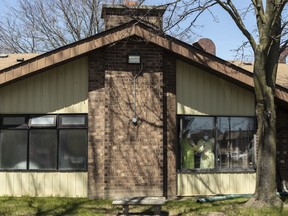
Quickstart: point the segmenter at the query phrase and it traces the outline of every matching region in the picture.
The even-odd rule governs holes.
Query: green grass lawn
[[[59,215],[116,215],[122,211],[121,206],[117,207],[111,205],[112,200],[92,200],[81,198],[43,198],[23,197],[19,198],[11,197],[0,197],[0,215],[5,215],[9,216],[18,215],[24,216],[29,215],[51,215],[55,216]],[[288,215],[288,208],[284,208],[282,211],[279,209],[266,208],[260,209],[246,209],[243,204],[247,201],[247,198],[241,198],[205,203],[198,203],[195,198],[190,198],[188,199],[183,199],[168,201],[162,208],[163,215],[208,215],[210,216],[215,215],[219,216],[225,215],[229,216],[248,215],[263,216],[270,215]],[[152,213],[150,207],[144,207],[132,206],[129,211],[137,214],[138,216],[140,213],[147,214]]]

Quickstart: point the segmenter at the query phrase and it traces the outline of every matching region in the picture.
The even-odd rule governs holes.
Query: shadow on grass
[[[123,215],[123,211],[121,206],[113,206],[111,200],[91,200],[83,198],[45,198],[23,197],[19,198],[11,197],[0,197],[0,215],[7,215],[11,216],[18,215],[35,215],[39,216],[46,215],[60,216],[65,215],[87,215],[108,216]],[[245,208],[244,205],[247,199],[235,199],[222,201],[218,201],[206,203],[197,203],[195,199],[179,200],[175,200],[169,201],[164,205],[162,207],[161,215],[166,216],[209,215],[227,215],[231,216],[246,215],[253,215],[257,216],[270,215],[288,215],[288,210],[280,211],[276,209],[262,209],[257,212]],[[153,207],[145,206],[131,206],[129,213],[132,215],[153,215]],[[282,200],[287,204],[287,198]],[[215,213],[217,214],[210,214]]]
[[[37,213],[36,216],[47,215],[61,216],[62,215],[70,215],[76,212],[82,204],[86,203],[84,202],[81,202],[77,203],[69,203],[65,205],[60,206],[53,209],[43,210],[40,208],[37,209]]]
[[[66,215],[110,215],[115,215],[116,210],[111,206],[111,200],[92,200],[81,198],[41,198],[27,197],[25,198],[19,198],[19,202],[15,201],[15,198],[7,199],[7,202],[14,202],[13,206],[9,209],[1,209],[1,215],[34,215],[38,216],[47,215],[59,216]],[[19,203],[23,203],[20,206]],[[3,199],[0,202],[2,203]]]

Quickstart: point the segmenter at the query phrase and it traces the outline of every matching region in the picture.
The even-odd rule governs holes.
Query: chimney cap
[[[139,6],[136,4],[129,5],[131,4],[124,5],[116,4],[115,5],[109,4],[103,4],[102,9],[101,18],[104,18],[104,15],[106,11],[111,11],[115,10],[115,12],[120,11],[126,10],[127,9],[131,10],[144,11],[142,12],[149,11],[150,16],[154,14],[158,16],[163,16],[163,15],[167,8],[167,6],[161,6],[143,5]]]

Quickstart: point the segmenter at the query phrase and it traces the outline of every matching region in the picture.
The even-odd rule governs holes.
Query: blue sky
[[[215,44],[216,48],[216,54],[217,56],[226,60],[234,60],[236,52],[232,51],[242,46],[241,45],[248,40],[243,36],[241,31],[236,26],[234,22],[226,12],[219,6],[214,6],[211,10],[218,20],[219,21],[215,22],[210,14],[206,12],[201,15],[197,23],[201,28],[195,29],[195,31],[200,37],[195,38],[195,42],[202,38],[208,38],[212,40]],[[235,3],[237,8],[242,9],[248,8],[246,7],[251,4],[251,0],[234,0],[233,2]],[[158,5],[165,4],[169,2],[173,2],[176,0],[146,0],[147,3],[153,5]],[[245,25],[247,25],[250,30],[255,29],[254,24],[253,16],[245,18]],[[245,49],[245,56],[242,60],[248,61],[252,61],[253,54],[251,49]]]
[[[200,37],[194,38],[195,42],[202,37],[209,38],[215,42],[216,48],[216,54],[217,56],[226,60],[233,60],[235,54],[232,50],[236,49],[246,40],[242,34],[237,28],[231,18],[219,7],[215,7],[213,10],[214,15],[218,17],[218,22],[213,21],[212,17],[207,13],[200,17],[198,24],[202,27],[195,30]],[[15,5],[18,0],[0,0],[0,13],[1,17],[6,11],[6,5]],[[147,4],[157,5],[169,2],[167,0],[147,0]],[[245,8],[250,1],[251,0],[242,0],[240,1],[236,0],[240,8]],[[248,51],[248,54],[253,54]],[[249,25],[250,20],[248,20]]]
[[[232,51],[236,49],[246,41],[247,41],[240,31],[236,26],[233,20],[219,7],[215,7],[213,11],[217,17],[219,21],[213,21],[213,18],[207,13],[202,16],[197,22],[203,27],[197,31],[199,35],[205,38],[209,38],[215,43],[216,47],[216,54],[217,56],[226,60],[233,60],[236,53]]]
[[[6,11],[6,6],[13,5],[15,5],[17,1],[18,0],[0,0],[0,13],[2,18],[2,13]]]

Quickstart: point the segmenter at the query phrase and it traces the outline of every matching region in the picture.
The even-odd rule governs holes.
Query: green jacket
[[[194,169],[195,167],[194,160],[195,148],[189,144],[189,140],[186,138],[185,137],[182,141],[182,169]]]

